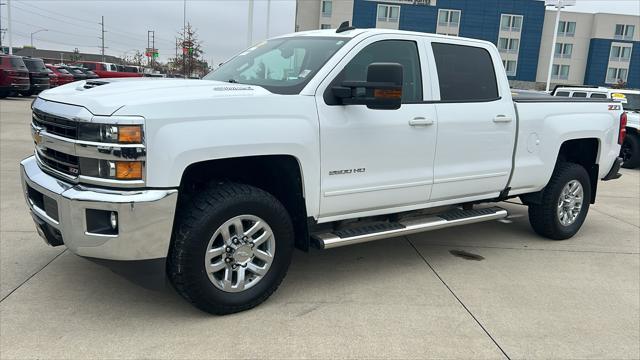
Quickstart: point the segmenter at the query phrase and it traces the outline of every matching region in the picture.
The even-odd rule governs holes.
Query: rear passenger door
[[[430,200],[434,202],[465,198],[465,201],[496,196],[507,186],[511,171],[516,129],[516,116],[506,76],[503,70],[496,72],[496,66],[502,66],[499,56],[489,45],[452,40],[446,43],[430,42],[427,46],[434,60],[437,76],[434,92],[439,92],[439,100],[435,102],[438,121],[437,148],[434,163],[434,183]]]

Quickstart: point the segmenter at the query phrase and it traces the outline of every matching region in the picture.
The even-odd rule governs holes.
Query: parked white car
[[[602,87],[570,87],[560,86],[553,91],[554,96],[569,97],[605,98],[614,100],[623,104],[624,110],[627,114],[626,137],[621,149],[620,155],[623,159],[623,163],[622,167],[629,168],[635,168],[640,167],[640,90],[626,89],[614,89]]]
[[[619,103],[604,99],[569,99],[547,96],[513,98],[498,50],[492,43],[471,39],[380,29],[355,30],[344,23],[338,30],[302,32],[275,38],[245,50],[200,81],[107,79],[92,83],[78,82],[44,92],[34,101],[32,127],[36,153],[20,163],[26,199],[39,231],[50,245],[64,245],[77,255],[107,262],[118,261],[139,275],[144,273],[135,265],[157,264],[155,275],[166,275],[180,294],[199,309],[220,315],[249,309],[264,301],[275,291],[287,272],[294,247],[307,250],[312,243],[325,249],[464,224],[506,218],[508,212],[492,203],[519,197],[529,208],[530,224],[539,235],[556,240],[568,239],[579,231],[595,198],[598,181],[618,178],[625,117]]]

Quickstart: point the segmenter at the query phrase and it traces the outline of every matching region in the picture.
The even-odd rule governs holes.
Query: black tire
[[[528,210],[529,220],[531,225],[535,232],[544,237],[554,240],[563,240],[571,238],[578,232],[585,220],[587,215],[591,200],[591,185],[589,176],[587,172],[582,166],[572,163],[559,163],[556,167],[549,182],[543,191],[541,204],[530,204]],[[563,225],[560,221],[557,214],[558,202],[563,189],[571,180],[576,180],[582,185],[583,191],[582,205],[579,214],[573,223],[567,226]]]
[[[624,159],[623,160],[622,168],[633,169],[640,167],[640,135],[633,133],[628,133],[623,143],[620,156]]]
[[[174,233],[174,241],[168,257],[168,277],[178,293],[198,308],[209,313],[220,315],[235,313],[253,308],[267,299],[278,287],[285,276],[291,261],[294,245],[294,230],[289,214],[282,204],[270,194],[252,186],[230,183],[209,185],[206,190],[195,195],[190,203],[181,205]],[[216,287],[209,279],[204,267],[204,257],[209,240],[218,228],[228,220],[241,215],[255,215],[266,221],[271,228],[275,237],[276,249],[271,265],[264,277],[252,287],[240,292],[226,292]]]
[[[9,92],[10,91],[2,89],[4,90],[0,90],[0,99],[6,98],[9,94]]]
[[[29,90],[27,91],[23,91],[19,92],[20,95],[24,97],[29,97],[33,95],[33,91]]]

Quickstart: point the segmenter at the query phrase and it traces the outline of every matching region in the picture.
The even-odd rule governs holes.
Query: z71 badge
[[[351,174],[362,173],[366,172],[366,168],[356,168],[354,169],[337,170],[331,171],[329,173],[330,176],[335,175],[342,175]]]
[[[608,108],[608,110],[613,111],[621,110],[621,105],[609,105]]]

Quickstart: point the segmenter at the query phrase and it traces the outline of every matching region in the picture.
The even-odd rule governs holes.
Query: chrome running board
[[[450,227],[506,218],[508,214],[506,210],[499,207],[492,207],[490,208],[467,210],[456,210],[447,212],[442,214],[432,215],[420,218],[414,218],[392,222],[364,226],[357,228],[341,230],[323,233],[313,234],[312,238],[316,240],[322,249],[328,249],[398,236],[402,236]]]

